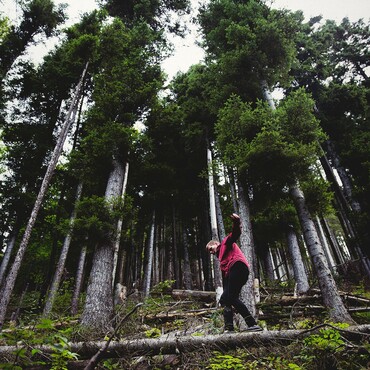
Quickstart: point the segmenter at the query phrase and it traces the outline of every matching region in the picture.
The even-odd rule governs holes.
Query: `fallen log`
[[[206,315],[211,314],[215,311],[220,310],[217,308],[206,308],[204,309],[195,310],[183,311],[174,311],[162,312],[155,314],[150,314],[143,316],[144,320],[166,320],[164,321],[182,318],[186,318]]]
[[[303,338],[315,332],[315,328],[307,330],[290,330],[278,331],[244,332],[227,334],[200,336],[181,336],[177,337],[169,334],[160,337],[156,339],[143,339],[114,341],[110,342],[109,347],[102,353],[101,359],[106,358],[123,358],[130,355],[140,356],[141,355],[176,354],[196,351],[205,348],[223,351],[234,349],[238,347],[267,345],[286,344],[292,341]],[[25,351],[24,355],[31,357],[31,351],[40,351],[31,359],[35,359],[36,356],[40,356],[44,359],[56,350],[50,345],[40,345],[32,348],[19,346],[0,346],[0,362],[12,362],[16,359],[16,354],[21,350]],[[87,342],[69,343],[70,352],[77,353],[79,360],[90,358],[107,345],[105,341],[96,341],[94,342]],[[338,329],[343,337],[352,340],[359,340],[365,337],[370,337],[370,325],[351,326],[347,330]],[[330,326],[324,324],[316,328]]]
[[[215,302],[216,298],[216,292],[212,291],[208,291],[186,290],[179,290],[173,289],[175,290],[172,290],[171,294],[174,299],[178,299],[182,300],[191,298],[195,300],[199,300],[203,302]]]

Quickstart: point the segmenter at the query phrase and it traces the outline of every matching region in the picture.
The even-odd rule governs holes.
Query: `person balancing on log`
[[[248,326],[247,331],[261,331],[262,329],[253,317],[244,303],[238,298],[243,285],[247,282],[249,274],[249,265],[242,251],[236,243],[241,234],[240,217],[234,213],[230,216],[233,222],[232,232],[220,242],[216,240],[212,240],[205,246],[210,254],[214,254],[218,257],[222,274],[223,286],[223,293],[220,299],[220,303],[224,308],[223,312],[225,329],[224,332],[234,332],[233,317],[233,307],[244,319]]]

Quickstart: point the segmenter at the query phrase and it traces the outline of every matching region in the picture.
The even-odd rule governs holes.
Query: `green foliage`
[[[103,365],[104,369],[110,370],[121,369],[122,369],[120,362],[116,360],[112,359],[108,359],[104,361],[103,360]]]
[[[53,342],[52,347],[54,351],[51,355],[52,361],[52,365],[51,370],[68,370],[68,362],[72,360],[77,360],[79,356],[75,353],[71,352],[69,346],[67,338],[56,334],[53,338]]]
[[[167,280],[160,282],[154,286],[151,290],[152,293],[167,293],[172,290],[173,285],[175,282],[175,280]]]
[[[266,358],[262,358],[264,359],[254,361],[253,364],[257,366],[255,367],[249,367],[248,365],[247,369],[259,369],[264,368],[262,369],[284,370],[301,370],[305,368],[303,367],[302,367],[292,362],[288,359],[285,359],[279,356],[269,356]]]
[[[251,1],[245,2],[224,0],[222,1],[212,1],[201,7],[198,19],[204,38],[203,44],[210,58],[217,60],[219,71],[225,78],[225,83],[232,81],[237,90],[239,95],[249,95],[252,101],[261,95],[259,84],[260,79],[267,79],[272,85],[277,81],[283,82],[288,80],[287,74],[295,55],[294,44],[294,37],[298,24],[295,16],[286,11],[274,10],[269,8],[265,3],[258,1]]]
[[[313,365],[317,368],[326,368],[331,363],[337,363],[336,355],[339,355],[345,351],[345,340],[341,337],[340,332],[333,327],[328,328],[319,329],[319,334],[313,334],[304,339],[304,348],[299,357],[301,361],[302,359],[306,364]],[[339,327],[348,327],[348,324],[335,324]]]
[[[75,231],[84,235],[88,235],[95,240],[104,240],[111,237],[113,231],[115,226],[114,219],[114,214],[111,209],[111,207],[103,197],[91,196],[93,197],[81,199],[77,206],[77,214],[78,216],[75,221],[74,228]]]
[[[66,330],[59,330],[55,329],[55,322],[49,319],[41,319],[32,329],[28,328],[13,328],[11,332],[7,333],[1,332],[0,339],[1,344],[12,345],[16,344],[19,348],[16,353],[17,357],[16,362],[12,364],[0,364],[2,369],[21,369],[26,365],[41,366],[46,364],[46,362],[37,360],[41,351],[31,348],[35,345],[48,345],[52,347],[51,360],[51,365],[50,369],[57,370],[67,370],[69,361],[78,359],[78,355],[70,351],[69,341],[65,334],[71,331],[67,328]]]
[[[245,368],[241,359],[233,356],[232,355],[224,354],[220,352],[214,352],[213,357],[209,358],[209,363],[206,369],[215,370],[231,369],[236,370],[244,370]]]
[[[148,338],[157,338],[161,336],[161,330],[157,328],[152,328],[146,331],[145,332],[145,336]]]
[[[313,100],[302,90],[298,90],[287,97],[274,112],[266,103],[257,102],[256,107],[244,103],[236,96],[231,97],[220,111],[216,126],[217,140],[218,145],[226,162],[235,165],[243,172],[247,173],[249,182],[256,187],[256,191],[261,190],[269,191],[282,189],[286,186],[290,186],[310,172],[310,166],[314,164],[320,152],[318,142],[325,137],[320,129],[319,124],[313,113]]]

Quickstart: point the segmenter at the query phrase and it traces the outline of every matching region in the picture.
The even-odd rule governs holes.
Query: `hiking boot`
[[[230,334],[235,333],[234,329],[224,329],[224,332],[222,333],[226,334]]]
[[[255,325],[251,326],[244,330],[247,331],[261,331],[263,330],[262,327],[261,327],[258,325]]]

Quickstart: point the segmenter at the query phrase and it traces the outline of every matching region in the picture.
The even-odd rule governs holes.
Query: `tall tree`
[[[15,283],[16,278],[29,242],[30,236],[43,200],[60,156],[68,133],[69,128],[72,122],[71,117],[74,110],[77,105],[80,98],[84,79],[87,70],[88,64],[86,64],[84,71],[83,71],[79,82],[76,87],[74,96],[62,130],[59,136],[59,138],[52,155],[37,198],[31,213],[30,217],[17,253],[11,269],[7,277],[7,280],[2,290],[2,297],[0,301],[0,328],[3,324],[7,308]]]

